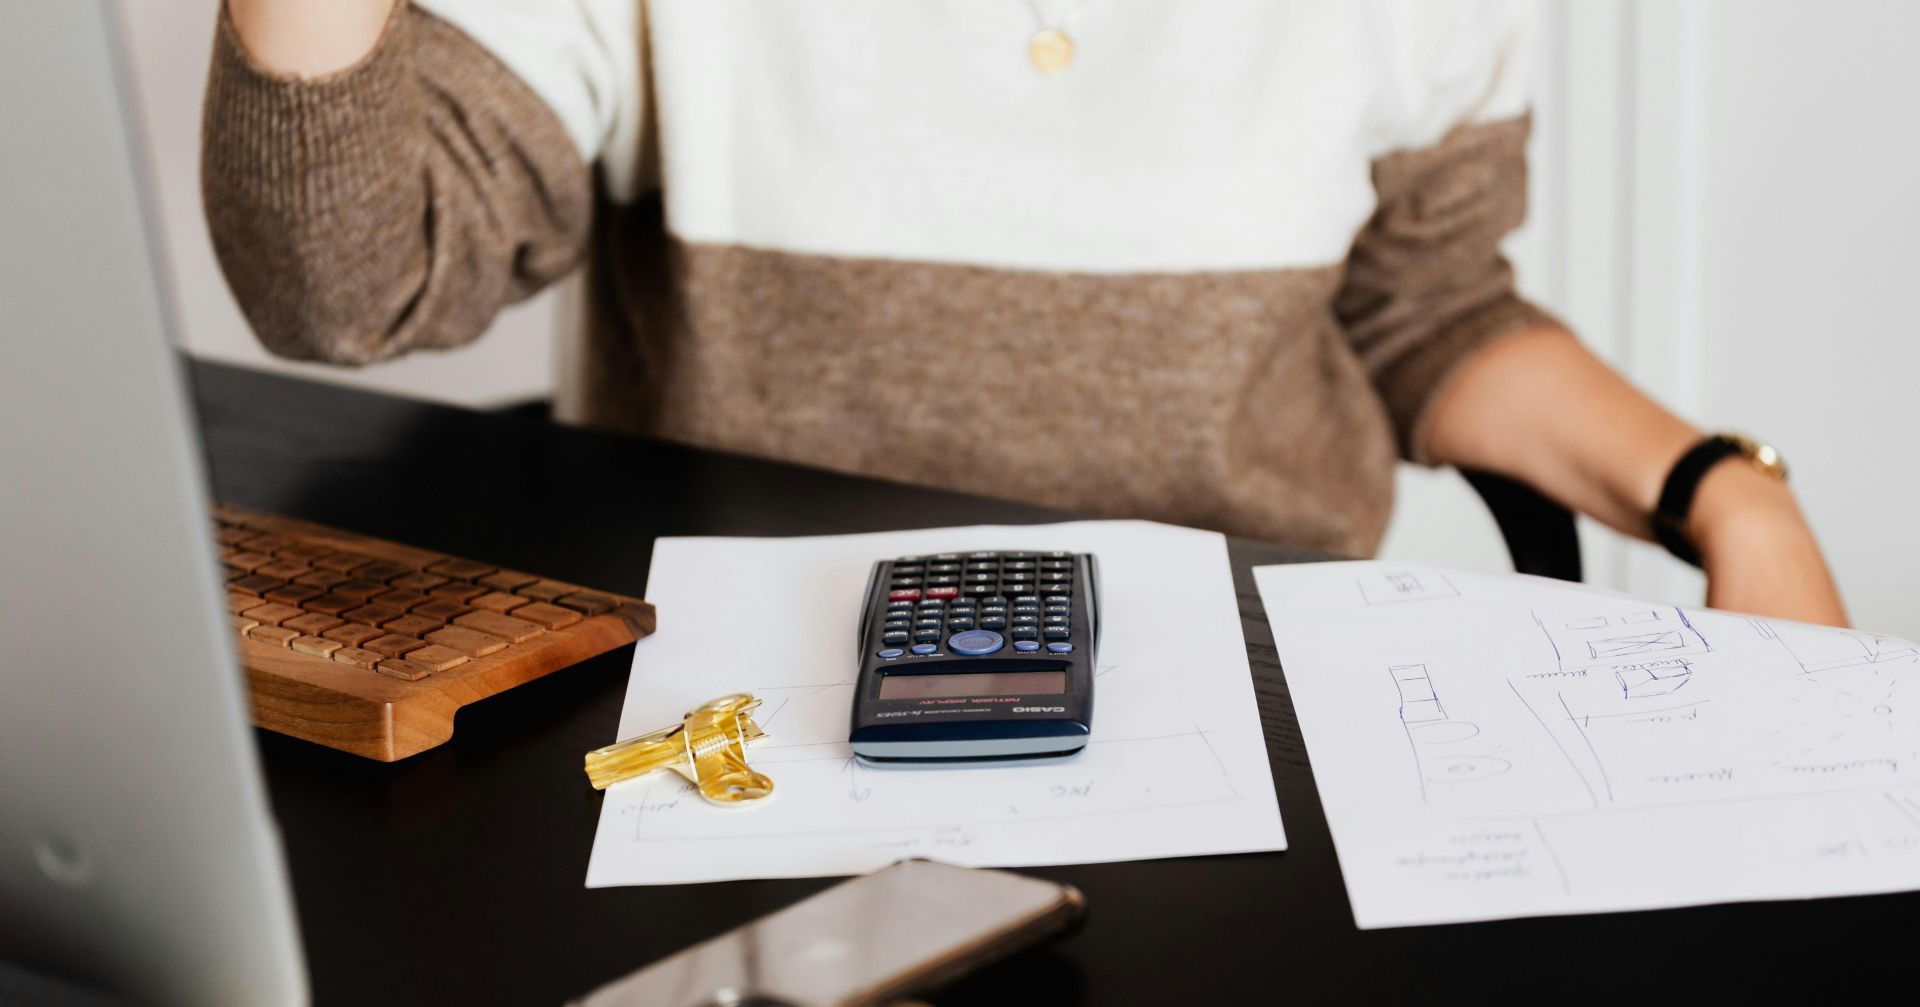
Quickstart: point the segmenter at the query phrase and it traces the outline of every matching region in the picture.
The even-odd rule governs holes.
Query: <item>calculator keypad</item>
[[[972,552],[894,559],[886,585],[888,601],[876,655],[889,660],[902,657],[904,647],[917,656],[939,653],[942,646],[956,654],[981,655],[1009,649],[1019,653],[1042,652],[1064,654],[1073,652],[1072,607],[1074,587],[1074,558],[1071,552]]]

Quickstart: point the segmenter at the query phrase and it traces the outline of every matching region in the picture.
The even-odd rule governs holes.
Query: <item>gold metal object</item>
[[[774,785],[768,777],[753,770],[747,763],[745,745],[766,736],[748,715],[760,705],[760,700],[744,692],[714,700],[686,713],[683,723],[619,742],[586,754],[585,769],[595,790],[660,769],[673,769],[695,784],[704,798],[715,804],[737,806],[770,797]]]
[[[1075,54],[1075,43],[1065,31],[1056,27],[1047,27],[1037,32],[1031,37],[1029,45],[1029,57],[1035,69],[1044,75],[1051,76],[1061,72],[1069,66]]]
[[[1784,460],[1777,450],[1770,445],[1739,434],[1722,433],[1718,435],[1735,445],[1749,462],[1760,471],[1783,481],[1787,479],[1787,469]]]

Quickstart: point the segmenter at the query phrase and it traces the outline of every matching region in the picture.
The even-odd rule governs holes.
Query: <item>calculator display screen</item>
[[[1052,695],[1066,693],[1066,671],[1011,671],[1005,672],[923,675],[886,675],[880,685],[879,698],[885,700],[990,696]]]

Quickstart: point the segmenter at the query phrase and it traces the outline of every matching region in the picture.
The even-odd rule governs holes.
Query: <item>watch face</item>
[[[1744,436],[1732,434],[1722,434],[1724,438],[1737,446],[1741,452],[1755,467],[1768,474],[1782,480],[1787,479],[1787,469],[1783,459],[1777,450],[1769,445]]]

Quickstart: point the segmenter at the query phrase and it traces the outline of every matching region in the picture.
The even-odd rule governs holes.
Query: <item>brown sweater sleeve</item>
[[[1432,147],[1387,154],[1372,165],[1379,207],[1352,247],[1336,310],[1391,416],[1403,457],[1426,465],[1425,443],[1434,407],[1462,364],[1493,339],[1521,328],[1560,325],[1553,317],[1516,295],[1511,267],[1499,251],[1499,242],[1523,221],[1526,211],[1526,142],[1531,123],[1522,117],[1459,128]]]
[[[257,335],[270,351],[291,357],[364,364],[420,347],[449,347],[478,337],[502,306],[524,298],[572,268],[582,257],[592,211],[590,172],[553,112],[509,70],[457,28],[401,2],[372,53],[339,74],[307,80],[270,76],[251,62],[224,12],[217,29],[204,115],[201,181],[214,248],[232,290]]]

